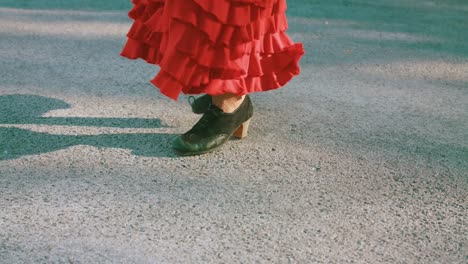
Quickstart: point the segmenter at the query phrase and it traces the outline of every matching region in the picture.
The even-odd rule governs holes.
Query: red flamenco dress
[[[128,14],[135,21],[127,35],[128,39],[120,55],[130,59],[140,58],[160,66],[160,71],[151,82],[160,89],[161,93],[173,99],[177,100],[181,92],[185,94],[202,94],[219,95],[229,93],[239,95],[276,89],[284,85],[300,72],[298,61],[304,53],[302,43],[295,44],[285,33],[288,26],[285,14],[286,8],[286,0],[133,0],[134,7]]]

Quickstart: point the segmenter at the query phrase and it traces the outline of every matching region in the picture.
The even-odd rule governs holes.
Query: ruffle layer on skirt
[[[176,100],[181,92],[188,94],[197,94],[204,93],[215,95],[230,93],[240,95],[279,88],[300,72],[298,61],[304,53],[302,44],[294,44],[285,32],[288,26],[285,15],[286,7],[286,0],[133,0],[134,7],[128,14],[135,21],[127,35],[128,40],[120,55],[132,59],[141,58],[152,64],[160,65],[160,71],[151,82],[158,87],[163,94]]]

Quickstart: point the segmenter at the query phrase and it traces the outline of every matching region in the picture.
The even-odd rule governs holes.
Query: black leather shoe
[[[190,106],[191,104],[192,110],[193,112],[197,114],[202,114],[208,111],[208,110],[212,103],[212,99],[211,95],[207,94],[206,94],[199,97],[189,96],[188,99]]]
[[[172,145],[174,150],[181,155],[197,155],[213,151],[221,146],[232,136],[234,136],[241,139],[247,136],[248,127],[253,113],[253,107],[249,96],[245,96],[244,100],[240,106],[232,113],[224,113],[221,109],[214,105],[210,105],[209,109],[205,112],[200,120],[186,133],[175,138]]]

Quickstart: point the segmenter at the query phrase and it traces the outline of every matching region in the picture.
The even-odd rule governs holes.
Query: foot
[[[249,122],[253,114],[253,107],[249,96],[245,96],[245,98],[237,109],[231,113],[227,113],[215,105],[212,104],[197,123],[189,131],[182,135],[177,137],[173,142],[173,148],[179,155],[197,155],[213,151],[223,145],[233,135],[239,138],[246,137],[247,133]]]

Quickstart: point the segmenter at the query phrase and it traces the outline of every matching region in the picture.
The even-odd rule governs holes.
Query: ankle
[[[223,95],[217,96],[213,96],[212,99],[212,103],[216,106],[223,110],[223,112],[227,113],[231,113],[235,111],[242,103],[246,95],[242,96],[238,96],[233,94],[225,94]]]

